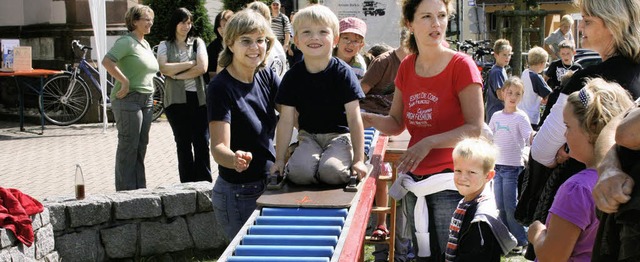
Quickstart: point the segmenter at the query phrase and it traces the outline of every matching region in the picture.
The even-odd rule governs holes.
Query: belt
[[[441,171],[435,173],[423,175],[416,175],[410,172],[406,173],[416,182],[418,182],[425,179],[430,176],[443,173],[449,173],[454,171],[448,168]]]

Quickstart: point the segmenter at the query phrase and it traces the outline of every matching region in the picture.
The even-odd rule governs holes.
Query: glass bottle
[[[81,168],[79,164],[76,164],[75,181],[75,195],[77,200],[81,200],[85,198],[85,186],[82,169]]]

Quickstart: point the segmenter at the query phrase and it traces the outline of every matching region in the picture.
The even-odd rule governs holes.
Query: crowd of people
[[[268,5],[258,0],[237,11],[222,10],[214,20],[215,40],[208,44],[194,34],[192,13],[180,7],[171,16],[165,41],[160,42],[156,58],[145,38],[153,25],[154,11],[142,4],[130,8],[124,17],[130,33],[119,38],[101,62],[116,81],[111,100],[118,131],[116,159],[116,191],[145,188],[144,158],[149,140],[154,75],[160,71],[166,78],[165,112],[175,138],[180,182],[212,181],[210,154],[218,165],[218,176],[211,191],[214,213],[228,240],[232,240],[256,208],[256,201],[266,189],[268,175],[278,173],[300,185],[342,185],[365,177],[364,128],[373,127],[385,134],[394,135],[407,131],[411,136],[407,149],[396,164],[398,177],[390,189],[380,182],[375,196],[376,205],[387,205],[389,196],[402,202],[396,226],[396,261],[406,261],[414,255],[416,261],[497,261],[511,252],[542,261],[611,261],[615,258],[631,261],[640,260],[640,250],[635,248],[640,232],[636,215],[640,202],[636,159],[640,145],[636,129],[640,124],[640,113],[633,101],[640,96],[640,0],[576,0],[584,22],[579,24],[581,46],[599,53],[603,63],[585,68],[574,62],[575,47],[571,16],[563,16],[558,30],[545,39],[544,47],[535,47],[528,51],[528,67],[519,77],[506,74],[513,48],[506,38],[494,42],[495,63],[484,83],[473,59],[446,46],[447,24],[456,10],[452,0],[401,0],[401,45],[395,48],[380,43],[365,54],[367,24],[356,16],[339,19],[331,9],[316,4],[297,10],[291,18],[281,12],[281,1],[274,0]],[[379,214],[371,234],[373,240],[384,241],[389,235],[386,214]],[[377,261],[386,261],[388,250],[378,244],[374,253]]]

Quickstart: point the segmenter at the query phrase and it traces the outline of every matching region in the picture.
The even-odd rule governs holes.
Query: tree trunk
[[[511,61],[512,71],[512,75],[520,76],[522,72],[523,59],[522,52],[522,32],[523,22],[524,16],[518,15],[513,17],[514,21],[513,32],[512,40],[513,39],[512,45],[514,54]],[[515,0],[514,5],[516,11],[525,11],[526,7],[523,0]]]

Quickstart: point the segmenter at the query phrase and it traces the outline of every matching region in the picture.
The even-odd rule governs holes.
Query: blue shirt
[[[488,89],[486,93],[486,104],[485,108],[486,112],[485,118],[485,122],[488,123],[492,115],[496,112],[503,109],[504,105],[502,101],[498,99],[496,91],[502,87],[507,78],[506,70],[496,64],[490,69],[489,74],[488,80],[486,86]]]

